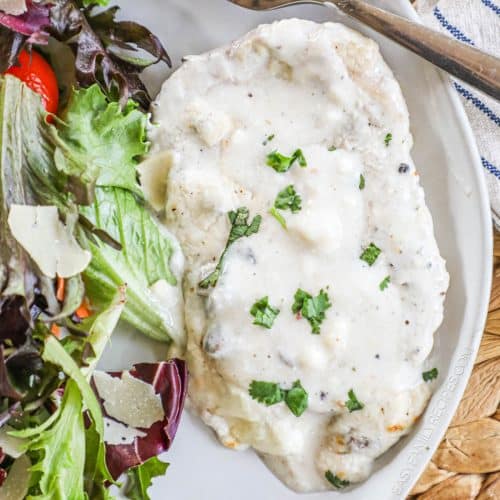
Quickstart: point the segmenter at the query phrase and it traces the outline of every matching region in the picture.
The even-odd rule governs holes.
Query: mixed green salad
[[[177,359],[156,363],[140,363],[123,372],[104,373],[95,369],[119,320],[125,321],[145,335],[164,342],[183,343],[183,333],[174,327],[168,306],[155,295],[155,286],[175,286],[178,280],[170,265],[175,248],[145,205],[136,167],[148,150],[147,136],[149,96],[139,76],[143,69],[156,62],[170,62],[161,42],[145,28],[133,22],[116,21],[117,7],[106,8],[106,0],[55,0],[40,2],[19,1],[19,11],[0,11],[0,262],[0,497],[12,499],[89,499],[112,498],[109,487],[123,481],[123,473],[127,473],[126,494],[133,499],[145,499],[152,477],[165,473],[167,466],[156,457],[169,448],[177,429],[186,394],[187,372],[184,362]]]

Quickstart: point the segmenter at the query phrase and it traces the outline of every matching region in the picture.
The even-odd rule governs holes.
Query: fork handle
[[[369,4],[361,0],[332,0],[323,2],[330,7],[332,3],[345,13],[355,18],[427,60],[456,77],[472,85],[500,101],[500,59],[451,38],[419,24]]]

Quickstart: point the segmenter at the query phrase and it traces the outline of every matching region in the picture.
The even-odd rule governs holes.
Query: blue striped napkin
[[[500,58],[500,5],[499,0],[441,0],[437,2],[432,0],[417,0],[415,7],[425,24],[458,40],[489,52]],[[496,225],[500,230],[500,103],[458,80],[454,80],[453,85],[460,96],[476,137],[477,144],[481,155],[481,161],[484,169],[490,197],[493,219]]]

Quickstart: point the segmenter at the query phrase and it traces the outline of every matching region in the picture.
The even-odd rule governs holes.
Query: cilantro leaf
[[[390,276],[386,276],[379,285],[380,290],[383,291],[388,287],[390,282],[391,282],[391,278]]]
[[[300,167],[304,167],[303,168],[307,167],[307,161],[303,154],[303,153],[301,149],[297,149],[293,154],[292,156],[296,159],[298,160]]]
[[[384,143],[386,147],[388,147],[393,138],[392,134],[391,133],[387,133],[384,139]]]
[[[336,151],[337,148],[333,145],[329,147],[328,150],[329,152],[333,152]]]
[[[260,226],[261,218],[260,216],[255,216],[249,225],[248,223],[249,213],[248,207],[237,208],[237,211],[230,211],[228,215],[230,221],[232,225],[227,243],[231,244],[243,237],[247,237],[258,232]]]
[[[350,485],[350,482],[346,480],[343,480],[329,470],[325,472],[325,477],[329,483],[333,485],[335,488],[340,489],[344,488]]]
[[[142,464],[127,471],[128,481],[125,491],[125,493],[130,500],[150,500],[150,497],[147,491],[152,484],[152,478],[159,476],[164,476],[169,464],[161,461],[157,457],[153,457]]]
[[[279,403],[283,401],[285,396],[285,392],[280,388],[278,384],[269,382],[259,381],[253,380],[250,385],[249,392],[251,397],[259,402],[269,406]]]
[[[269,305],[269,300],[267,295],[254,304],[251,309],[250,313],[255,319],[253,324],[265,327],[265,328],[269,329],[273,326],[274,321],[280,312],[280,310]]]
[[[286,229],[286,221],[282,215],[278,211],[278,209],[283,210],[289,210],[293,213],[297,213],[302,209],[301,205],[302,201],[300,196],[297,194],[293,185],[289,185],[281,191],[278,194],[275,200],[274,205],[270,210],[269,213],[278,220],[282,227]]]
[[[291,389],[285,392],[285,402],[290,410],[296,417],[300,417],[308,407],[308,394],[302,386],[300,380],[296,380]]]
[[[352,388],[348,393],[348,398],[349,398],[345,403],[345,405],[349,411],[351,413],[355,411],[361,410],[364,408],[364,404],[359,401],[358,400]]]
[[[360,190],[364,190],[365,186],[365,177],[361,174],[360,173],[359,188]]]
[[[315,297],[301,289],[298,289],[294,297],[294,303],[292,307],[292,311],[295,315],[300,312],[302,316],[308,320],[312,328],[312,334],[320,334],[320,326],[324,319],[326,310],[330,308],[332,304],[329,300],[328,294],[322,289],[320,290],[319,294]]]
[[[291,210],[293,214],[298,212],[302,209],[301,205],[302,201],[300,196],[297,194],[293,185],[289,185],[278,193],[274,204],[275,208],[283,210]]]
[[[274,207],[273,207],[269,210],[269,214],[273,216],[280,224],[285,230],[287,228],[287,224],[285,219],[278,210]]]
[[[359,258],[369,264],[369,266],[372,266],[380,255],[381,251],[374,243],[370,243],[370,244],[363,252]]]
[[[253,399],[268,406],[270,406],[284,401],[290,410],[295,416],[300,417],[308,407],[308,394],[302,386],[299,379],[293,384],[291,389],[287,390],[281,389],[278,384],[269,382],[258,381],[254,381],[250,384],[249,393]]]
[[[205,289],[212,287],[215,287],[220,277],[225,256],[229,248],[234,242],[243,237],[247,237],[258,232],[262,219],[261,215],[256,215],[249,224],[248,222],[249,216],[249,210],[245,207],[241,207],[234,211],[229,211],[228,216],[231,224],[231,228],[225,248],[214,271],[199,283],[198,287]]]
[[[434,368],[430,370],[422,373],[423,380],[426,382],[431,381],[437,378],[438,376],[438,369],[436,368]]]
[[[282,154],[277,151],[274,151],[267,155],[267,160],[266,164],[274,169],[277,173],[283,173],[289,170],[297,160],[301,167],[307,167],[307,162],[305,158],[301,149],[298,149],[293,152],[292,156],[288,157]]]

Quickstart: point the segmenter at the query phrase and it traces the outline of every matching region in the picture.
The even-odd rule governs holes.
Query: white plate
[[[445,306],[445,321],[436,336],[436,344],[433,355],[440,372],[439,385],[424,416],[411,434],[377,461],[377,470],[369,480],[347,493],[325,493],[308,495],[311,500],[323,500],[341,496],[356,499],[386,500],[404,498],[428,462],[448,426],[466,385],[480,340],[486,314],[490,288],[492,245],[490,216],[482,169],[471,131],[460,103],[447,79],[430,65],[393,43],[330,9],[308,6],[292,8],[268,14],[244,11],[229,4],[224,0],[122,0],[123,16],[143,23],[162,39],[177,67],[184,55],[202,52],[233,40],[261,23],[284,17],[301,17],[319,21],[340,20],[373,38],[380,44],[383,54],[399,81],[408,104],[415,143],[413,157],[421,175],[441,252],[446,259],[451,283]],[[201,500],[292,500],[300,497],[286,488],[273,476],[252,452],[237,452],[224,449],[194,417],[185,412],[174,446],[165,457],[171,464],[166,476],[155,480],[152,490],[152,499]],[[123,330],[115,337],[102,365],[109,369],[128,368],[132,362],[163,358],[166,349]],[[412,19],[418,19],[407,0],[379,0],[376,4]],[[168,74],[167,68],[156,68],[147,75],[154,94]]]

